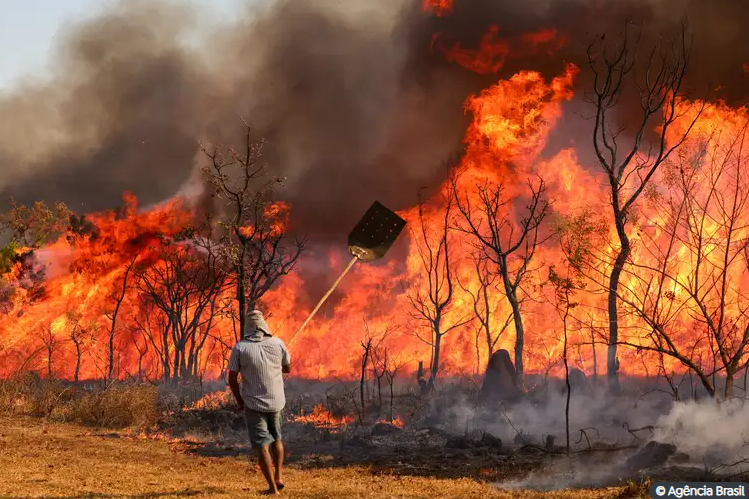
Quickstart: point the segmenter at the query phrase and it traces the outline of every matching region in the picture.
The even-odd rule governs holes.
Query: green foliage
[[[601,218],[590,208],[577,214],[569,215],[560,215],[556,220],[556,228],[561,248],[565,254],[568,266],[578,274],[583,272],[586,266],[591,264],[590,259],[596,247],[605,241],[605,237],[608,227],[605,220]]]
[[[17,241],[13,240],[0,250],[0,276],[6,274],[10,271],[18,256],[18,252],[21,248]]]
[[[15,200],[11,200],[11,209],[8,213],[0,215],[0,227],[11,231],[13,240],[24,246],[38,248],[48,240],[67,232],[72,212],[64,203],[59,202],[50,208],[44,201],[38,201],[30,206],[16,203]]]

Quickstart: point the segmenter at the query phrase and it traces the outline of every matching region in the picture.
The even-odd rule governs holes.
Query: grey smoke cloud
[[[4,202],[12,195],[22,202],[63,200],[81,212],[117,207],[124,191],[132,191],[146,204],[156,203],[176,193],[195,171],[198,138],[234,140],[238,114],[248,118],[269,141],[266,160],[290,178],[282,195],[294,205],[294,222],[318,241],[341,238],[375,197],[397,210],[413,203],[417,188],[445,177],[445,162],[459,152],[467,120],[461,107],[466,96],[519,69],[537,69],[551,76],[558,74],[566,61],[584,66],[584,47],[592,34],[619,30],[626,15],[647,22],[649,40],[673,27],[683,14],[688,14],[695,37],[694,76],[690,82],[705,91],[720,83],[729,102],[743,103],[746,78],[741,65],[749,59],[749,45],[744,41],[748,12],[730,0],[702,1],[621,0],[603,5],[592,0],[538,1],[531,2],[456,0],[454,15],[440,18],[422,13],[421,0],[400,0],[391,2],[278,0],[247,8],[243,16],[223,26],[207,25],[199,10],[174,1],[122,1],[99,17],[68,28],[54,59],[54,75],[48,82],[24,85],[0,99],[0,198]],[[558,54],[510,59],[500,75],[478,76],[429,51],[434,33],[472,47],[493,23],[507,36],[555,26],[569,41]]]

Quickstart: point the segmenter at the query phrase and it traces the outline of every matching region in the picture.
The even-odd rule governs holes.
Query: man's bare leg
[[[284,449],[282,441],[280,439],[273,442],[270,448],[272,456],[275,469],[275,482],[279,490],[283,487],[282,470],[284,455]]]
[[[271,458],[268,445],[263,445],[258,451],[258,459],[261,470],[268,484],[268,492],[272,494],[278,494],[278,490],[271,472]]]

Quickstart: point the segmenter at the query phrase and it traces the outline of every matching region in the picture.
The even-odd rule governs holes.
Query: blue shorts
[[[274,412],[270,413],[260,412],[245,408],[244,413],[245,420],[250,442],[253,448],[257,449],[269,445],[275,441],[282,439],[281,430],[283,411]]]

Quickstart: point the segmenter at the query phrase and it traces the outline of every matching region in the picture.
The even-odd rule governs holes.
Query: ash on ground
[[[590,383],[576,394],[574,385],[570,399],[570,446],[568,455],[565,426],[566,388],[550,381],[510,403],[487,399],[487,390],[478,390],[476,382],[456,381],[444,384],[435,392],[423,394],[418,384],[400,386],[393,394],[368,392],[363,409],[355,385],[294,381],[287,382],[287,405],[283,436],[289,465],[302,467],[367,466],[374,472],[455,478],[468,477],[496,483],[499,488],[551,490],[563,488],[609,486],[629,481],[656,480],[716,480],[729,476],[734,480],[745,471],[742,452],[747,451],[742,435],[749,432],[749,406],[696,400],[680,402],[662,392],[631,385],[616,397]],[[159,431],[168,431],[174,451],[208,456],[231,456],[255,458],[248,445],[243,416],[233,408],[233,401],[225,390],[213,394],[214,406],[196,404],[173,411]],[[582,376],[576,383],[587,383]]]

